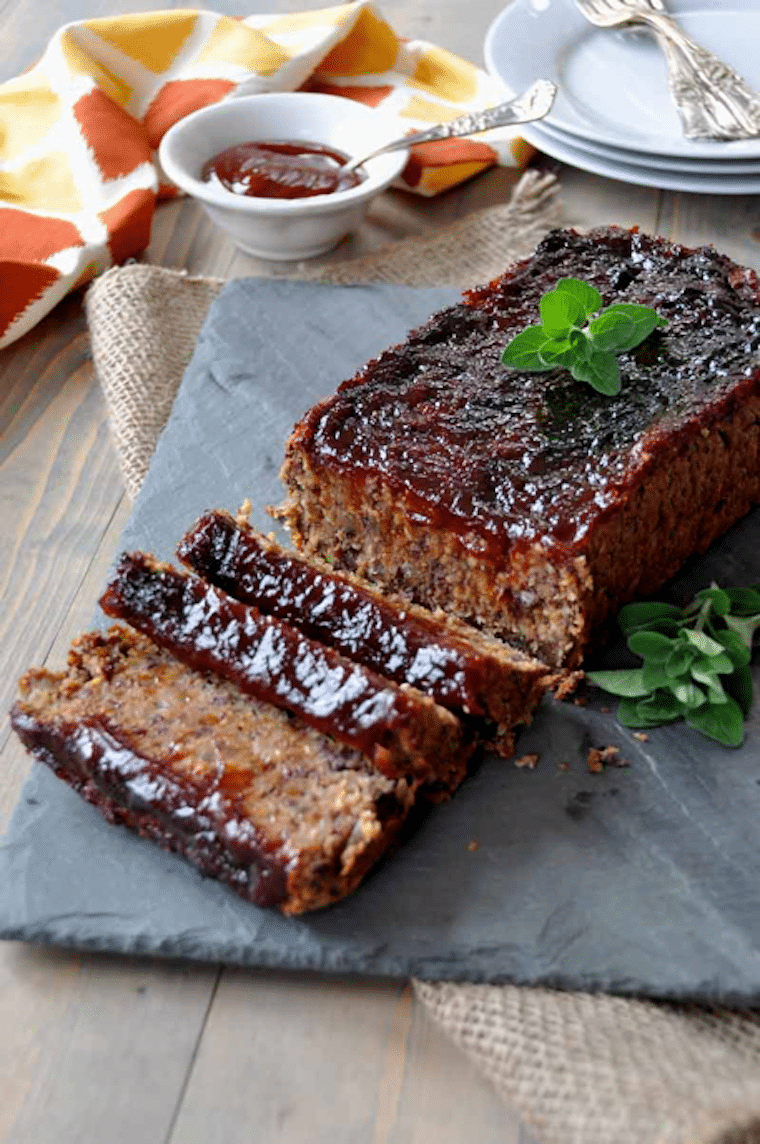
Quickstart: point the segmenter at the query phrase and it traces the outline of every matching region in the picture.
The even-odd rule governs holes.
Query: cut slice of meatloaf
[[[215,671],[258,699],[284,708],[311,726],[364,753],[389,778],[408,776],[453,790],[463,778],[473,745],[458,717],[412,687],[402,687],[307,637],[291,626],[238,601],[196,577],[187,575],[145,553],[123,554],[100,602],[105,612],[134,626],[192,668]]]
[[[360,752],[340,745],[278,709],[247,696],[225,680],[189,669],[143,636],[115,626],[107,633],[87,633],[73,644],[67,672],[30,671],[23,677],[10,720],[25,746],[113,822],[124,824],[167,849],[179,852],[205,873],[229,884],[247,900],[294,914],[328,905],[352,891],[397,836],[413,800],[416,784],[383,776]]]
[[[757,276],[709,248],[693,250],[633,231],[607,229],[591,232],[553,231],[528,258],[482,289],[472,291],[367,366],[304,416],[289,439],[283,473],[289,496],[282,512],[297,547],[433,608],[439,607],[523,646],[551,665],[577,665],[591,635],[627,600],[656,591],[690,555],[701,551],[760,499],[760,299]],[[566,275],[593,283],[605,301],[652,305],[670,324],[621,357],[622,393],[611,399],[564,372],[519,372],[501,365],[502,349],[517,332],[538,321],[540,297]]]
[[[434,614],[399,598],[386,595],[353,575],[334,572],[326,563],[290,552],[228,513],[217,510],[205,514],[180,542],[177,556],[199,576],[235,598],[298,628],[301,632],[398,683],[409,683],[445,707],[494,722],[500,730],[503,750],[510,748],[510,732],[516,725],[529,723],[535,708],[548,684],[555,678],[543,664],[443,613]]]

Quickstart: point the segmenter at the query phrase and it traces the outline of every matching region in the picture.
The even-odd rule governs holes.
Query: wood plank
[[[3,1031],[3,1051],[0,1055],[0,1143],[12,1144],[88,1144],[97,1140],[117,1144],[164,1141],[184,1088],[187,1071],[207,1013],[217,974],[215,967],[186,966],[180,963],[88,955],[79,958],[67,952],[8,945],[0,949],[0,1027]]]
[[[64,302],[68,324],[51,314],[42,327],[3,355],[0,371],[0,427],[3,431],[0,458],[0,513],[4,522],[0,543],[0,707],[6,712],[14,696],[17,676],[30,665],[44,661],[84,579],[124,491],[107,428],[103,401],[89,362],[89,349],[77,298]],[[18,766],[14,762],[0,770],[0,829],[18,788]],[[8,727],[5,721],[0,732],[0,747],[7,741]],[[29,338],[34,338],[34,352],[29,353]]]
[[[65,633],[66,644],[90,620],[95,608],[97,587],[91,582],[87,591],[77,600],[96,554],[101,551],[101,578],[112,558],[113,547],[126,517],[114,517],[124,499],[123,484],[108,430],[105,406],[92,366],[80,291],[69,297],[31,332],[0,354],[0,511],[5,526],[0,537],[0,704],[6,712],[15,694],[17,676],[30,665],[44,663],[55,640]],[[0,830],[4,829],[28,765],[24,752],[10,735],[7,720],[3,720],[0,737]],[[101,546],[112,526],[105,553]]]
[[[690,246],[696,246],[712,243],[720,251],[728,255],[742,265],[760,268],[760,229],[758,225],[757,196],[714,196],[690,194],[671,194],[667,199],[663,223],[664,231],[678,241]]]
[[[518,1144],[518,1124],[488,1084],[430,1022],[404,985],[281,974],[224,970],[177,1120],[167,1144],[249,1144],[252,1124],[256,1126],[256,1138],[272,1144],[459,1144]]]
[[[466,5],[461,3],[430,3],[425,0],[381,0],[379,6],[384,16],[398,33],[412,39],[419,39],[443,46],[483,66],[483,41],[489,24],[505,5],[502,0],[497,3],[475,0]],[[299,5],[295,3],[291,6],[297,10]]]
[[[560,193],[563,210],[563,225],[585,229],[598,226],[615,225],[624,227],[639,226],[642,230],[657,231],[663,193],[655,189],[634,186],[594,175],[545,159],[542,164],[546,169],[558,171],[560,181]]]
[[[414,235],[430,232],[471,212],[508,199],[519,173],[496,168],[464,187],[455,189],[435,200],[429,200],[398,190],[389,191],[374,202],[360,231],[347,237],[332,251],[309,262],[309,268],[359,257],[369,252]],[[144,255],[145,261],[198,274],[224,278],[257,277],[295,277],[302,271],[304,264],[288,262],[278,263],[255,258],[237,249],[228,236],[214,225],[196,203],[185,199],[159,204],[155,214],[150,244]]]
[[[389,1138],[389,1144],[427,1144],[431,1139],[430,1126],[434,1124],[441,1144],[491,1144],[532,1144],[532,1139],[521,1126],[515,1112],[505,1105],[490,1084],[448,1039],[428,1016],[422,1005],[412,999],[411,1021],[407,1043],[403,1086],[398,1103],[393,1134]]]

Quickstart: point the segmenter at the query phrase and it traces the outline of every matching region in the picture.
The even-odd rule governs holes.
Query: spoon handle
[[[533,121],[544,117],[552,106],[557,90],[556,84],[541,78],[523,93],[507,102],[479,111],[467,113],[448,123],[442,123],[416,133],[404,136],[345,164],[346,169],[352,170],[366,162],[368,158],[406,148],[414,144],[430,142],[448,138],[468,136],[493,128]]]

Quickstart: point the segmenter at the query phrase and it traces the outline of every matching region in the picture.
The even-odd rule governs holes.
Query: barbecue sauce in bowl
[[[236,145],[221,152],[207,161],[202,170],[202,179],[221,186],[234,194],[260,198],[283,199],[305,198],[337,193],[358,186],[366,176],[359,170],[347,171],[342,169],[350,157],[344,153],[317,143],[277,141],[257,142],[253,141]]]

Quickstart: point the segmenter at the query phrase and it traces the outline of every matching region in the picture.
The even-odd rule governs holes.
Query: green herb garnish
[[[750,664],[754,634],[760,627],[760,585],[723,589],[714,585],[696,594],[694,600],[684,609],[663,602],[633,603],[623,608],[617,618],[631,651],[643,659],[642,666],[636,669],[590,672],[586,678],[604,690],[622,697],[617,716],[622,725],[640,728],[653,727],[682,718],[690,726],[726,746],[741,746],[744,736],[744,719],[752,704],[753,682]]]
[[[589,318],[602,307],[603,299],[595,288],[579,279],[568,277],[559,280],[555,288],[543,296],[540,303],[541,325],[529,327],[514,338],[502,352],[503,364],[525,371],[547,371],[559,368],[568,369],[574,379],[587,382],[600,392],[610,396],[618,395],[621,387],[619,366],[616,355],[631,350],[643,342],[656,327],[669,324],[654,309],[643,305],[620,303],[609,306],[589,322]]]

